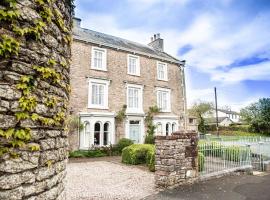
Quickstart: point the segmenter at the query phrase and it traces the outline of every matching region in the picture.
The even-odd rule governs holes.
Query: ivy
[[[20,15],[19,11],[17,10],[10,10],[0,9],[0,22],[3,21],[13,21],[17,19]]]
[[[49,59],[47,63],[43,66],[34,65],[33,68],[37,73],[37,75],[29,76],[22,76],[16,85],[17,90],[21,91],[22,95],[19,101],[19,107],[20,111],[16,112],[15,115],[18,122],[15,128],[11,128],[6,130],[0,129],[0,156],[9,153],[11,157],[16,157],[19,155],[12,149],[23,147],[31,140],[31,129],[22,127],[20,127],[20,122],[23,120],[30,119],[35,122],[39,122],[45,126],[62,125],[60,124],[66,120],[65,112],[67,108],[66,102],[64,102],[63,109],[50,118],[38,115],[37,113],[33,113],[37,105],[37,98],[34,94],[37,84],[37,77],[40,76],[43,78],[58,84],[67,91],[70,89],[69,84],[65,85],[60,81],[63,80],[62,75],[53,68],[58,64],[64,68],[68,66],[65,60],[58,63],[53,59]],[[27,27],[20,27],[21,21],[20,15],[21,15],[20,11],[16,8],[17,0],[0,0],[0,7],[5,9],[0,9],[0,22],[8,22],[10,29],[13,33],[11,35],[3,34],[0,37],[0,57],[9,58],[14,55],[18,56],[20,48],[20,41],[33,39],[39,42],[41,41],[41,37],[46,29],[46,25],[50,24],[53,20],[63,33],[64,42],[70,45],[72,39],[70,35],[70,31],[66,28],[63,16],[56,7],[55,9],[52,4],[56,0],[35,0],[37,11],[40,17],[34,21]],[[53,108],[57,105],[58,99],[55,97],[50,97],[43,103],[48,107]],[[27,147],[32,151],[39,151],[41,147],[37,144],[28,144]],[[72,9],[73,1],[71,0],[69,5]],[[47,165],[51,165],[49,161]]]
[[[37,100],[36,97],[32,96],[24,97],[24,96],[19,99],[19,104],[20,108],[24,111],[33,111],[37,104]]]
[[[116,122],[116,124],[118,124],[122,122],[126,117],[126,113],[127,105],[123,105],[121,110],[119,111],[118,112],[115,118]]]
[[[7,58],[14,54],[17,55],[18,55],[19,47],[20,45],[18,41],[14,38],[10,36],[6,35],[2,35],[1,37],[0,44],[0,56],[6,58]]]

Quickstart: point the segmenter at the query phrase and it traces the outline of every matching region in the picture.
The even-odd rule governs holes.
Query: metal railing
[[[270,164],[270,137],[265,137],[257,136],[259,137],[247,136],[220,136],[220,137],[209,135],[203,135],[205,136],[201,136],[201,142],[207,142],[205,143],[215,142],[220,144],[225,147],[234,146],[242,146],[249,147],[250,151],[250,159],[254,170],[265,171],[268,165],[269,168]]]
[[[217,176],[220,175],[236,171],[245,170],[249,170],[252,168],[251,161],[251,151],[250,146],[246,145],[225,145],[221,142],[215,141],[201,141],[199,144],[199,170],[200,176],[205,177]]]

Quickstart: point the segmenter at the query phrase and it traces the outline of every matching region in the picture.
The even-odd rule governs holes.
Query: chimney
[[[156,35],[155,33],[153,37],[151,37],[151,42],[147,45],[150,46],[156,50],[159,51],[163,52],[164,50],[164,40],[160,38],[160,33],[157,33]]]
[[[81,19],[79,18],[73,17],[73,27],[76,28],[81,28]]]

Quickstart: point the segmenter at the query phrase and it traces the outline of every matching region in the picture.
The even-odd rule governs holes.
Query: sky
[[[186,82],[188,107],[199,100],[214,102],[214,87],[217,87],[218,103],[219,107],[228,106],[233,110],[237,111],[253,102],[257,101],[259,98],[270,97],[270,0],[76,0],[75,16],[82,19],[82,27],[113,35],[144,44],[148,44],[152,35],[159,32],[164,40],[165,51],[181,60],[186,60]]]

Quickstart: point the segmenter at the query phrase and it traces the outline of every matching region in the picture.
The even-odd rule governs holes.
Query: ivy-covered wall
[[[0,196],[0,200],[27,199],[64,199],[64,182],[68,143],[65,120],[67,116],[67,106],[70,92],[69,77],[72,13],[72,0],[0,0],[0,7]]]

